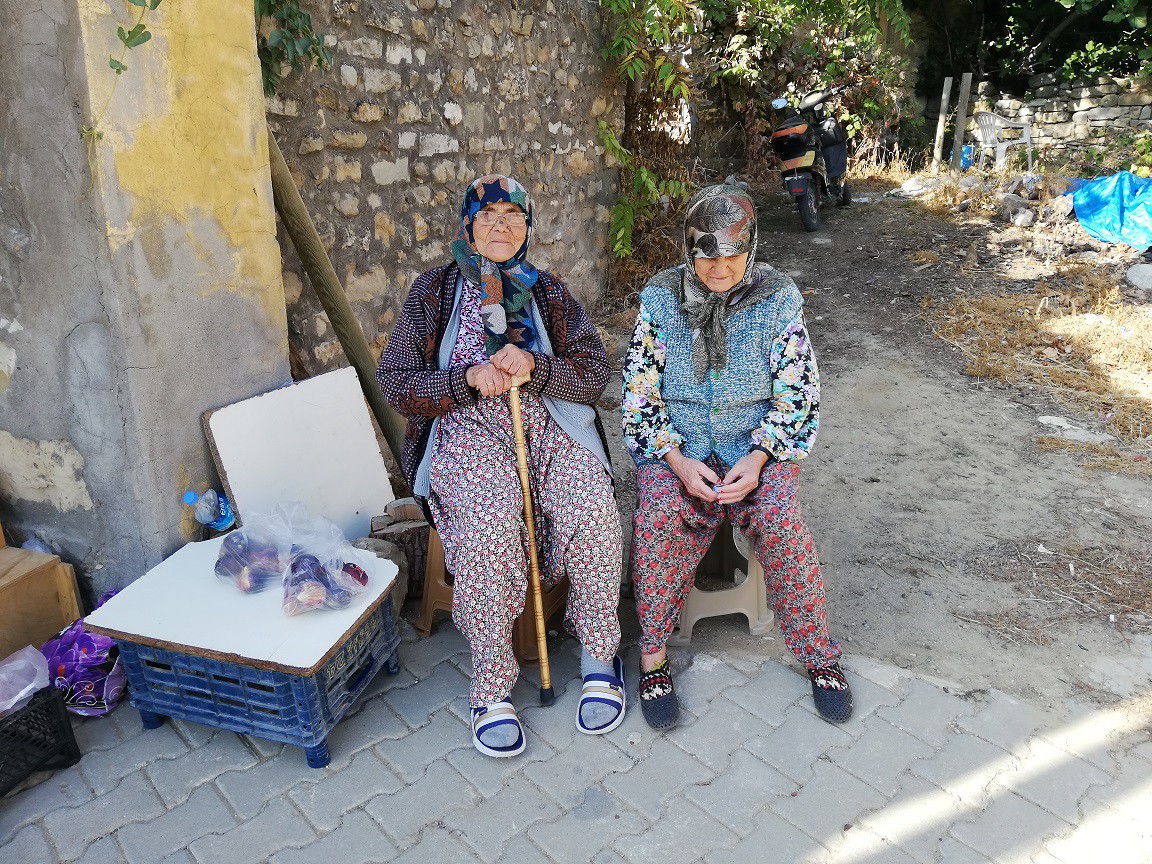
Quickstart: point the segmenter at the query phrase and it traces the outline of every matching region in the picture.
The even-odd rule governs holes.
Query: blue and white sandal
[[[501,701],[482,707],[471,709],[472,740],[475,748],[482,754],[496,758],[507,758],[524,752],[526,745],[525,735],[514,708],[509,701]],[[513,725],[518,735],[513,744],[505,746],[489,746],[480,739],[485,730],[501,725]]]
[[[613,660],[614,676],[598,673],[592,673],[583,678],[583,684],[576,714],[576,724],[579,731],[589,735],[599,735],[612,731],[620,725],[624,718],[626,700],[625,696],[624,667],[622,659],[618,655]],[[617,708],[617,713],[613,719],[606,724],[596,727],[586,726],[581,715],[581,709],[589,702],[600,703]]]

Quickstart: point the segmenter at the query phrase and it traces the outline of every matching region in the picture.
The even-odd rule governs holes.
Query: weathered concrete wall
[[[0,192],[0,396],[0,519],[15,533],[38,536],[75,563],[97,591],[129,582],[192,535],[179,494],[216,478],[199,423],[202,412],[289,380],[281,268],[272,209],[263,108],[250,7],[221,0],[165,4],[147,16],[154,40],[130,52],[126,72],[104,117],[91,171],[79,131],[109,94],[118,22],[131,26],[137,7],[100,0],[48,0],[32,5],[0,0]]]
[[[533,263],[560,274],[583,302],[590,302],[602,293],[606,275],[608,213],[615,196],[616,170],[597,139],[597,119],[612,120],[619,103],[608,85],[610,69],[601,57],[605,25],[593,0],[530,0],[512,5],[451,2],[447,0],[305,0],[302,5],[333,50],[333,67],[286,79],[268,104],[269,119],[368,338],[380,352],[413,279],[422,271],[448,261],[463,189],[475,177],[488,172],[512,173],[529,187],[538,206]],[[307,371],[312,374],[345,364],[342,352],[286,237],[282,233],[290,336]]]
[[[1119,135],[1131,135],[1142,130],[1152,130],[1152,78],[1112,78],[1107,76],[1071,82],[1059,82],[1053,73],[1034,75],[1029,81],[1030,91],[1021,97],[998,92],[987,81],[978,84],[976,110],[988,110],[1015,121],[1027,119],[1032,123],[1034,145],[1043,149],[1081,149],[1104,146]]]

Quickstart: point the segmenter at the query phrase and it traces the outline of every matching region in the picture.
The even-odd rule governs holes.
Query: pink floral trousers
[[[453,574],[453,621],[470,644],[472,657],[471,705],[477,707],[507,698],[520,672],[510,641],[514,622],[524,608],[528,581],[527,538],[508,396],[502,395],[450,413],[442,419],[431,465],[432,494],[429,502],[444,549],[447,569]],[[547,588],[566,575],[570,584],[564,625],[595,658],[611,662],[621,640],[618,613],[622,541],[620,521],[609,476],[598,459],[559,428],[540,399],[529,393],[521,396],[542,581]]]
[[[641,632],[640,647],[644,654],[659,652],[678,623],[681,610],[694,582],[696,569],[725,518],[751,541],[756,556],[763,567],[769,598],[789,649],[809,669],[833,665],[841,655],[841,648],[829,635],[825,612],[825,596],[816,549],[804,521],[797,497],[799,466],[794,463],[768,463],[762,471],[759,486],[742,501],[731,505],[702,501],[688,495],[682,483],[663,462],[642,465],[637,476],[638,505],[634,516],[633,583]],[[728,470],[714,458],[707,463],[722,476]]]

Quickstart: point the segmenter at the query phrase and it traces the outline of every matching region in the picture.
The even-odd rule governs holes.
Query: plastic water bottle
[[[199,496],[191,489],[184,494],[183,499],[184,504],[195,507],[194,513],[196,520],[215,531],[226,531],[235,524],[235,517],[230,504],[225,494],[209,489]]]

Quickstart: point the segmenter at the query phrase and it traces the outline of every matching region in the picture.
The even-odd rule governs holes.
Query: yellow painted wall
[[[153,40],[126,53],[127,72],[122,75],[100,127],[105,136],[95,147],[98,186],[104,195],[112,251],[132,240],[140,241],[155,271],[163,229],[172,221],[190,229],[186,239],[205,269],[190,280],[191,287],[205,295],[221,289],[257,295],[271,322],[283,321],[283,290],[268,166],[267,137],[251,3],[228,0],[167,0],[144,17]],[[129,29],[139,16],[139,8],[122,1],[79,0],[89,87],[94,112],[103,104],[115,78],[107,59],[120,53],[115,33],[118,23]],[[129,206],[117,206],[123,197]]]

